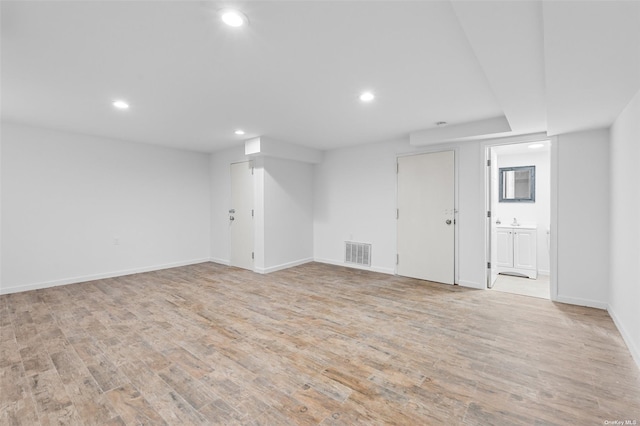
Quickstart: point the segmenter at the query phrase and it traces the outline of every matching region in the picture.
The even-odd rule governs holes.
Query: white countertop
[[[502,224],[497,225],[498,228],[503,228],[524,229],[537,229],[537,225],[535,224],[527,223],[523,223],[518,225],[514,225],[502,223]]]

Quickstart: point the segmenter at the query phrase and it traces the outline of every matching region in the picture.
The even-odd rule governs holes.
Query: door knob
[[[230,216],[229,219],[230,221],[234,221],[235,220],[234,216]]]
[[[452,221],[449,219],[447,219],[445,223],[448,225],[451,225]]]

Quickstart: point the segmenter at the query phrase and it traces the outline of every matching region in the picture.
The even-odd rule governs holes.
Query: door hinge
[[[399,162],[397,162],[397,167],[396,172],[398,175],[399,171]]]
[[[254,258],[254,252],[252,252],[251,257],[252,255],[252,261]]]
[[[491,211],[487,211],[487,218],[491,218]]]
[[[251,170],[251,174],[254,175],[254,168],[252,165]]]
[[[490,167],[491,165],[491,161],[489,158],[487,161],[487,166]]]
[[[399,254],[397,254],[396,257],[396,265],[399,265]]]
[[[399,209],[396,209],[396,219],[399,219]]]
[[[487,262],[487,269],[491,269],[491,262]]]
[[[254,217],[254,209],[252,209],[251,212],[251,216]]]

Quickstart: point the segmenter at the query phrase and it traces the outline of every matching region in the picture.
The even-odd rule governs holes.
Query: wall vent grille
[[[351,263],[366,266],[371,266],[371,244],[345,241],[345,263]]]

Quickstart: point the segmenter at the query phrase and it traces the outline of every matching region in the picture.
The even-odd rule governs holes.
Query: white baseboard
[[[209,261],[215,263],[227,266],[231,265],[230,264],[230,260],[223,259],[217,258],[209,258]]]
[[[365,270],[387,274],[391,275],[395,275],[395,269],[377,267],[373,266],[369,267],[348,263],[341,261],[329,260],[331,259],[314,258],[314,262],[329,264],[339,266],[347,267],[355,269]]]
[[[632,339],[631,335],[623,325],[619,318],[615,312],[609,304],[607,310],[608,312],[626,344],[630,352],[632,357],[636,363],[640,369],[640,349]]]
[[[575,305],[595,308],[607,310],[608,305],[606,302],[596,301],[588,299],[584,299],[564,296],[560,295],[556,295],[558,296],[552,301],[563,303]]]
[[[538,271],[538,275],[541,275],[550,276],[550,271],[548,270],[543,270],[539,269]]]
[[[307,258],[301,259],[295,261],[289,262],[282,264],[273,266],[266,268],[254,268],[254,272],[262,274],[266,274],[290,268],[296,266],[311,262],[313,261],[313,258]]]
[[[165,269],[201,263],[210,261],[209,257],[185,261],[174,262],[165,264],[149,266],[97,274],[74,277],[24,285],[11,287],[4,287],[0,288],[0,294],[7,294],[40,289],[58,286],[78,283],[102,279],[122,276]]]

